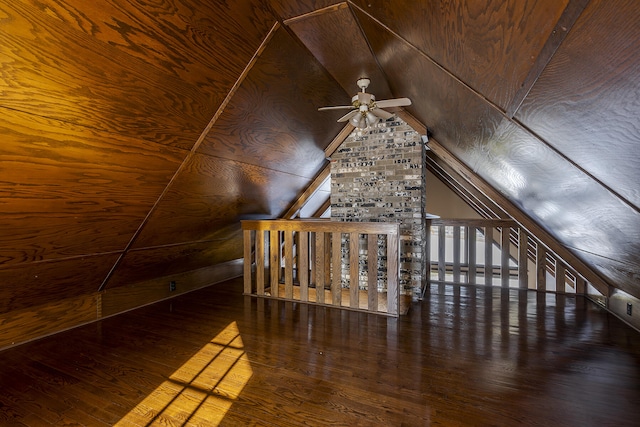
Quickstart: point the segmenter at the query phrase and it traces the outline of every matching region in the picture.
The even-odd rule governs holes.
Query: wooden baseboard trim
[[[208,286],[241,276],[243,272],[243,259],[238,259],[191,271],[95,293],[76,297],[0,314],[0,351],[12,347],[61,332],[102,319],[170,298]],[[176,281],[176,291],[169,291],[169,281]]]

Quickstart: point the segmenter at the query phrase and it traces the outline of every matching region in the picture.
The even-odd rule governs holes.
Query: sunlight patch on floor
[[[185,426],[215,426],[219,424],[252,375],[252,371],[236,322],[232,322],[209,343],[207,344],[115,425],[119,427],[132,426],[174,425]]]

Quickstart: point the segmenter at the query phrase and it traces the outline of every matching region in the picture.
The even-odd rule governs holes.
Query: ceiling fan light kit
[[[321,111],[339,109],[350,109],[350,111],[336,121],[343,122],[347,121],[355,127],[359,129],[364,129],[378,123],[382,119],[387,120],[395,115],[382,109],[383,108],[405,106],[411,105],[411,101],[407,98],[399,98],[386,100],[376,101],[374,95],[366,92],[366,90],[370,83],[370,79],[366,78],[357,79],[357,85],[360,89],[357,95],[352,97],[352,104],[347,106],[340,106],[322,107],[317,110]]]

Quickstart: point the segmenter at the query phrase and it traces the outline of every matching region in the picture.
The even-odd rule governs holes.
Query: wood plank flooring
[[[525,425],[554,426],[631,426],[640,423],[640,334],[582,297],[545,296],[525,291],[435,285],[428,289],[424,301],[413,304],[408,315],[398,318],[242,296],[242,279],[237,279],[0,352],[0,426],[145,426],[149,425],[298,426],[412,426],[443,425],[504,426]]]

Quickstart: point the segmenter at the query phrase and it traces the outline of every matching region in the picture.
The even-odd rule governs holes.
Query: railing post
[[[485,286],[491,286],[493,277],[493,252],[492,254],[493,246],[493,232],[494,228],[490,226],[487,226],[483,228],[485,229],[484,237],[485,241],[484,248],[485,261],[484,272],[484,276]]]
[[[251,240],[252,230],[244,230],[243,235],[243,250],[244,262],[243,266],[244,280],[244,294],[252,294],[252,261],[251,257],[252,249],[252,238]]]
[[[378,311],[378,289],[377,285],[378,263],[377,264],[378,256],[377,252],[378,250],[378,234],[369,234],[367,240],[367,275],[368,283],[367,287],[368,297],[368,309],[371,311]]]
[[[325,292],[324,292],[326,280],[325,271],[325,233],[317,231],[315,238],[315,263],[314,267],[315,277],[316,302],[320,304],[325,304]]]
[[[342,261],[341,240],[342,233],[338,232],[332,232],[331,235],[331,254],[332,252],[331,265],[332,274],[331,281],[331,288],[332,304],[336,306],[341,306],[342,293],[341,292]]]
[[[271,295],[276,298],[279,296],[279,281],[280,259],[280,245],[279,232],[276,230],[269,230],[270,244],[270,283]]]
[[[459,224],[453,227],[453,281],[456,283],[460,283],[460,264],[461,233]]]
[[[476,227],[469,227],[468,250],[469,255],[468,266],[468,283],[473,285],[477,282],[476,278],[477,274],[476,245],[476,235],[477,231]]]
[[[501,229],[501,283],[503,287],[509,287],[510,277],[510,270],[509,266],[510,258],[510,236],[511,228],[507,226],[503,226]]]
[[[397,315],[399,311],[398,305],[400,293],[399,286],[399,234],[389,235],[387,237],[387,312],[390,314]]]
[[[536,250],[537,274],[537,289],[541,291],[546,291],[546,250],[542,244],[538,242]]]
[[[309,260],[310,256],[309,252],[309,232],[303,231],[298,233],[299,244],[297,253],[298,257],[297,274],[299,282],[300,292],[300,300],[305,302],[309,300],[308,296],[309,278]]]
[[[285,286],[285,298],[292,299],[293,297],[293,233],[291,229],[287,229],[283,231],[284,235],[284,242],[285,264],[284,282]]]
[[[438,281],[443,282],[445,281],[446,265],[446,240],[445,225],[439,225],[438,228]]]
[[[359,233],[351,232],[349,235],[349,255],[350,277],[349,284],[350,296],[349,300],[351,308],[359,308]]]
[[[256,230],[255,233],[255,252],[256,274],[255,272],[256,280],[256,291],[257,295],[264,295],[265,285],[265,268],[264,264],[265,260],[265,255],[264,236],[265,232],[262,230]]]
[[[576,294],[579,295],[585,295],[587,291],[586,280],[580,276],[576,275]]]
[[[565,288],[566,280],[565,271],[565,267],[561,260],[556,257],[556,264],[555,268],[556,278],[556,292],[562,292],[562,293],[566,292],[566,286]]]
[[[526,232],[523,228],[519,228],[519,236],[518,247],[519,251],[518,260],[518,272],[519,288],[524,289],[528,289],[528,236]]]

